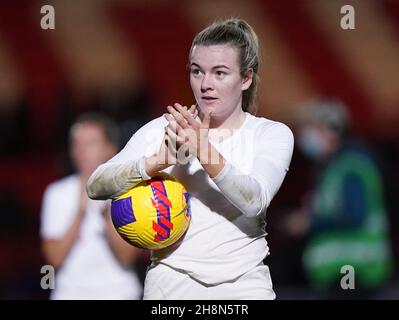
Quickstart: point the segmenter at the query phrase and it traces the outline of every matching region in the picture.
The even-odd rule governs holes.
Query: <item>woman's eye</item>
[[[226,73],[222,71],[216,71],[216,75],[219,76],[224,76]]]
[[[200,69],[192,69],[191,72],[193,75],[199,75],[201,71]]]

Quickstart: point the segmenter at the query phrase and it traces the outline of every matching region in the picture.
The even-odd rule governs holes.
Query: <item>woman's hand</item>
[[[178,161],[178,152],[176,144],[173,139],[169,136],[167,132],[168,131],[165,127],[165,132],[161,146],[158,154],[154,155],[145,159],[145,168],[146,172],[150,177],[161,171],[172,165],[176,164]],[[198,112],[194,104],[188,111],[193,119],[198,119]]]
[[[212,178],[217,176],[225,166],[225,160],[221,154],[211,145],[209,138],[209,129],[211,121],[211,113],[206,113],[202,121],[194,118],[187,108],[176,103],[174,107],[168,106],[167,110],[171,113],[165,116],[169,123],[165,129],[170,141],[171,141],[177,155],[177,159],[179,163],[185,163],[187,156],[187,152],[197,158],[207,173]]]
[[[187,108],[177,103],[173,106],[175,107],[169,106],[167,108],[168,112],[165,116],[169,123],[165,130],[170,140],[171,146],[178,157],[181,152],[188,153],[195,156],[200,160],[206,158],[209,150],[209,127],[211,119],[211,113],[205,114],[204,119],[201,121],[192,111],[195,106],[193,106],[188,110]]]

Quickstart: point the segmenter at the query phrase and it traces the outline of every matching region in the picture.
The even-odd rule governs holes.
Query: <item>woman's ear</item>
[[[252,83],[253,75],[253,69],[251,68],[245,72],[242,82],[242,91],[244,91],[248,89]]]

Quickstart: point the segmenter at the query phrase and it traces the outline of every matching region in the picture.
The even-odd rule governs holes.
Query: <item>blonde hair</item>
[[[189,58],[190,57],[195,46],[201,45],[205,46],[223,44],[229,44],[238,49],[239,53],[240,74],[243,78],[247,71],[253,69],[253,77],[252,82],[249,88],[243,92],[242,105],[242,109],[252,114],[256,114],[256,107],[255,103],[256,93],[259,82],[259,77],[258,73],[259,69],[259,47],[258,38],[252,27],[245,20],[234,18],[215,22],[197,34],[193,40],[190,50]]]

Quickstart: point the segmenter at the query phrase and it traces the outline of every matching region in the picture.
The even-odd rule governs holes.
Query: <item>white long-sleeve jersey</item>
[[[216,178],[211,179],[196,158],[190,157],[185,165],[179,164],[169,167],[164,171],[171,174],[184,184],[190,195],[192,220],[184,239],[179,246],[154,251],[151,258],[154,263],[163,263],[175,269],[183,270],[192,277],[206,284],[215,284],[235,279],[261,263],[268,254],[269,249],[267,244],[265,226],[266,210],[272,199],[280,187],[288,170],[292,155],[294,140],[291,130],[284,124],[246,113],[245,121],[233,135],[220,142],[210,142],[226,160],[226,165]],[[167,122],[165,118],[161,117],[150,122],[137,131],[121,152],[97,169],[90,178],[88,191],[96,198],[97,189],[106,190],[106,198],[120,194],[134,182],[146,176],[143,157],[155,154],[159,151]],[[103,183],[110,183],[105,189],[98,186]]]

